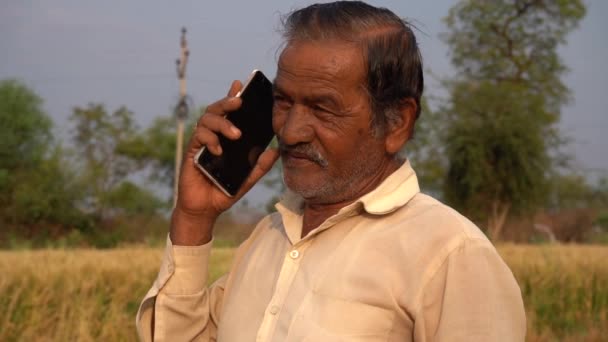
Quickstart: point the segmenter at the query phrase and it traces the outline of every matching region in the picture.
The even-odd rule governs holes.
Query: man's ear
[[[396,154],[405,144],[411,137],[413,130],[418,106],[413,98],[408,98],[403,100],[402,104],[398,110],[398,114],[400,115],[400,120],[395,120],[391,126],[387,127],[387,130],[385,138],[385,148],[387,153],[392,154]]]

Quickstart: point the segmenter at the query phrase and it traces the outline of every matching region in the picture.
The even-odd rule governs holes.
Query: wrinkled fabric
[[[238,249],[229,273],[208,287],[208,262],[212,243],[194,247],[173,246],[169,238],[158,277],[143,301],[137,316],[137,327],[141,340],[149,341],[366,341],[524,341],[526,322],[520,290],[511,272],[483,233],[472,223],[457,212],[419,191],[417,178],[409,163],[405,163],[377,188],[341,210],[301,239],[303,201],[296,195],[288,192],[276,207],[278,211],[261,220],[249,238]]]

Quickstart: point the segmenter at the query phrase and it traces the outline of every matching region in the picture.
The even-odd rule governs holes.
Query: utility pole
[[[187,102],[186,83],[185,75],[189,54],[186,38],[186,28],[182,28],[181,32],[180,47],[180,58],[176,60],[177,71],[177,75],[179,82],[179,101],[175,109],[175,113],[177,121],[176,153],[175,158],[174,191],[173,203],[176,207],[177,202],[180,168],[182,162],[183,148],[184,123],[189,111]]]

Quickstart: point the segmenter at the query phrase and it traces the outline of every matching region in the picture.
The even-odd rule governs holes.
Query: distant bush
[[[18,227],[8,227],[0,232],[0,249],[61,248],[85,248],[89,247],[100,248],[111,248],[126,244],[144,244],[152,246],[157,246],[163,244],[166,238],[169,226],[168,218],[159,214],[135,214],[119,216],[96,223],[92,221],[68,230],[62,227],[55,227],[51,225],[37,225],[30,227],[25,231]]]
[[[597,226],[603,230],[603,231],[608,232],[608,212],[601,212],[603,213],[599,214],[597,219],[595,222]]]

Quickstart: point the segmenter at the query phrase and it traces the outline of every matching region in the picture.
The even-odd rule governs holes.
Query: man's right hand
[[[278,158],[279,154],[276,149],[270,149],[261,154],[253,170],[235,197],[228,197],[212,183],[207,178],[194,164],[194,157],[204,145],[213,155],[221,155],[222,151],[219,144],[218,133],[232,140],[240,138],[240,132],[230,121],[225,118],[226,114],[239,108],[241,104],[241,98],[234,97],[243,86],[239,81],[234,81],[231,87],[227,97],[208,106],[205,112],[198,121],[182,162],[179,180],[178,195],[176,206],[173,211],[170,235],[171,240],[174,245],[187,245],[191,246],[205,244],[211,240],[213,226],[218,216],[241,198],[262,176],[267,173]]]

